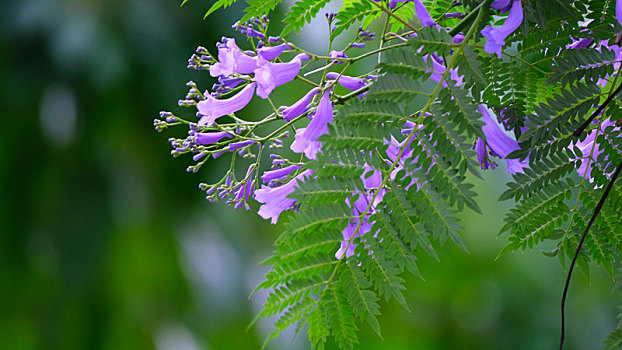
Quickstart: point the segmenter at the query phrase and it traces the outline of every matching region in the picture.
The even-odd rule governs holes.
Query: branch
[[[578,137],[579,137],[594,119],[596,116],[600,114],[603,110],[613,99],[621,90],[622,92],[622,85],[621,83],[612,94],[610,94],[603,104],[601,104],[597,110],[577,129],[573,132],[573,136]]]
[[[561,336],[559,349],[562,350],[563,348],[565,332],[565,303],[573,270],[580,251],[590,228],[598,214],[600,212],[607,197],[622,168],[622,161],[618,166],[599,202],[596,207],[588,224],[581,238],[577,247],[571,264],[568,273],[563,292],[561,304]]]

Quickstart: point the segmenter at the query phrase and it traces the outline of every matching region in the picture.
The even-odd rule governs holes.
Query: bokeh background
[[[258,349],[270,328],[269,319],[245,331],[262,304],[262,293],[247,298],[267,270],[257,263],[268,256],[279,230],[251,212],[238,211],[206,202],[196,185],[223,166],[217,163],[194,175],[185,172],[189,159],[172,159],[166,139],[171,135],[154,132],[152,122],[160,110],[172,109],[187,90],[185,83],[191,79],[209,88],[207,74],[186,70],[186,61],[198,45],[212,48],[222,35],[234,35],[230,28],[242,9],[238,6],[201,20],[211,1],[193,0],[181,8],[178,0],[0,0],[0,349],[80,349],[133,350]],[[384,303],[381,319],[384,341],[377,337],[366,324],[361,325],[360,349],[556,349],[559,333],[559,304],[565,274],[558,261],[539,253],[548,246],[495,258],[506,238],[496,236],[508,203],[497,203],[505,178],[503,166],[477,183],[484,216],[465,211],[463,237],[470,250],[468,254],[449,244],[440,251],[440,263],[423,256],[419,264],[426,281],[407,276],[406,298],[412,312],[403,311],[395,302]],[[595,268],[590,279],[578,272],[574,278],[568,304],[568,349],[595,349],[616,323],[618,296],[611,293],[612,277]],[[268,345],[268,349],[307,349],[306,334],[287,333]],[[308,48],[325,49],[319,34],[327,28],[321,24],[299,38]]]

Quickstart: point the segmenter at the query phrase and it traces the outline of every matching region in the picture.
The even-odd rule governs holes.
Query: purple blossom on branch
[[[420,22],[423,27],[433,27],[437,25],[435,21],[434,21],[429,13],[426,8],[421,1],[422,0],[413,0],[415,7],[415,11]]]
[[[520,149],[518,142],[507,135],[501,128],[491,117],[486,107],[481,103],[477,110],[482,114],[485,124],[482,129],[486,137],[486,143],[495,155],[506,160],[508,168],[508,174],[523,173],[523,168],[528,167],[528,160],[521,161],[518,159],[505,159],[513,151]],[[477,147],[478,155],[478,159],[483,166],[487,166],[485,163],[481,163],[481,159],[486,159],[488,154],[482,155],[478,152],[485,152],[485,147]],[[477,140],[478,144],[483,141]]]
[[[200,101],[198,102],[197,107],[199,112],[202,117],[199,121],[198,125],[212,126],[217,118],[236,112],[244,108],[249,103],[253,96],[256,83],[250,83],[239,92],[239,93],[232,97],[227,99],[217,99],[209,95],[206,95],[206,100]]]
[[[275,88],[293,80],[298,74],[301,68],[301,61],[309,59],[308,55],[303,53],[298,55],[289,62],[283,63],[277,63],[271,62],[260,56],[258,59],[258,67],[254,70],[255,80],[257,83],[257,95],[265,100]]]
[[[334,72],[330,72],[325,76],[329,80],[333,80],[338,79],[338,83],[343,87],[349,90],[357,90],[367,85],[365,78],[358,78],[344,75],[340,75],[339,73]]]
[[[274,170],[266,171],[261,177],[262,181],[266,183],[269,183],[270,181],[277,180],[281,180],[287,177],[290,173],[294,171],[303,168],[299,165],[291,165],[286,167]]]
[[[296,130],[295,141],[290,145],[291,150],[297,153],[303,153],[310,159],[316,159],[317,154],[321,148],[321,142],[316,140],[318,137],[328,132],[328,123],[332,122],[333,114],[333,107],[330,101],[330,90],[327,90],[321,98],[313,118],[306,128],[300,128]]]
[[[225,39],[225,43],[220,43],[218,50],[218,58],[219,62],[217,62],[210,67],[210,75],[213,77],[223,76],[228,77],[234,73],[243,74],[250,74],[257,68],[257,58],[249,56],[241,51],[235,42],[235,39]]]
[[[488,39],[485,45],[485,51],[490,54],[495,53],[501,58],[502,46],[505,45],[505,39],[520,26],[523,20],[523,12],[521,0],[512,0],[512,6],[508,16],[502,26],[494,28],[488,25],[481,32],[484,37]]]
[[[288,107],[282,107],[282,114],[284,119],[288,122],[301,115],[305,112],[312,98],[320,92],[320,89],[316,87],[311,90],[306,94],[299,100],[290,106]]]
[[[311,170],[305,170],[292,179],[288,183],[275,188],[264,186],[260,189],[255,191],[254,197],[258,202],[263,203],[258,212],[261,217],[265,219],[271,219],[271,224],[276,224],[279,216],[282,212],[293,207],[296,201],[293,199],[286,197],[294,191],[299,181],[303,182],[305,178],[312,175],[313,171]]]
[[[223,138],[227,137],[231,139],[232,135],[226,132],[211,132],[209,133],[196,133],[194,137],[194,141],[196,144],[205,145],[211,144],[215,142],[217,142]]]

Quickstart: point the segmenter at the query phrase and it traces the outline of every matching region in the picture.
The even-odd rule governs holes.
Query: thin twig
[[[575,252],[572,262],[570,266],[565,284],[561,302],[561,336],[559,349],[562,350],[563,348],[565,332],[565,303],[573,270],[577,260],[580,251],[590,228],[598,214],[600,212],[607,197],[622,168],[622,161],[618,166],[599,202],[596,207],[588,224],[580,240]]]
[[[600,114],[603,110],[613,99],[622,89],[622,84],[617,87],[613,94],[610,94],[604,103],[600,105],[598,109],[577,129],[573,132],[573,135],[578,138],[594,119],[594,118]]]

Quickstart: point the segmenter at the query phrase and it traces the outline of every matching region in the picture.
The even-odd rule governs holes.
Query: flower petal
[[[320,136],[328,132],[328,123],[332,122],[333,114],[333,107],[330,101],[330,90],[324,93],[318,105],[317,109],[313,118],[306,128],[297,129],[294,142],[290,146],[291,150],[297,153],[303,153],[310,159],[316,159],[316,156],[321,147],[321,143],[316,139]]]
[[[316,87],[308,92],[308,93],[295,103],[289,107],[285,107],[282,111],[283,118],[288,122],[301,115],[305,112],[312,98],[319,93],[320,89]]]
[[[217,118],[229,114],[236,112],[244,108],[249,103],[253,96],[256,83],[250,83],[245,87],[236,95],[227,99],[217,99],[209,95],[206,95],[207,99],[202,101],[198,102],[197,107],[200,114],[203,115],[198,124],[201,125],[212,126]]]
[[[497,53],[498,57],[501,58],[501,50],[503,45],[505,45],[505,39],[515,30],[519,27],[523,20],[523,11],[521,3],[521,0],[514,0],[508,16],[502,26],[493,28],[493,27],[487,25],[482,31],[482,35],[488,39],[485,45],[485,51],[488,53]]]

